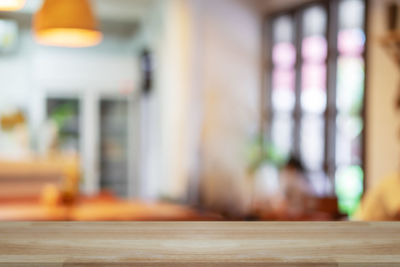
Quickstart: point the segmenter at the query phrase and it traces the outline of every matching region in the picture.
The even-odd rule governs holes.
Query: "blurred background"
[[[121,220],[400,220],[399,119],[396,104],[400,106],[399,96],[400,36],[400,1],[382,0],[109,0],[0,0],[0,220],[71,220],[86,221]]]

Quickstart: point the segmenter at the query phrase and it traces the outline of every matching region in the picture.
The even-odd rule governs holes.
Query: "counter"
[[[0,266],[176,266],[319,266],[400,266],[400,223],[353,223],[349,222],[303,223],[215,222],[118,222],[83,223],[77,222],[6,222],[0,224]]]

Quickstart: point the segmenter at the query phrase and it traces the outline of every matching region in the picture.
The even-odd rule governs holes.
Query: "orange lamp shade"
[[[26,0],[0,0],[0,11],[13,11],[18,10],[23,8],[26,2]]]
[[[89,0],[45,0],[40,10],[35,14],[33,23],[35,38],[38,43],[51,46],[74,47],[87,47],[94,46],[100,43],[103,37],[102,33],[98,29],[98,23],[92,11]]]

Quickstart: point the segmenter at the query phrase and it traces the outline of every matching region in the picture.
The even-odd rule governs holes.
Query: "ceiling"
[[[149,10],[156,1],[157,0],[92,0],[93,7],[96,13],[101,19],[108,20],[126,22],[136,22],[146,15]],[[35,12],[41,5],[43,0],[28,0],[25,7],[19,12],[31,14]]]
[[[136,22],[141,19],[148,13],[150,8],[157,2],[167,0],[91,0],[96,14],[103,20],[108,20],[120,22]],[[282,10],[304,3],[313,1],[315,0],[241,0],[247,2],[252,2],[257,9],[265,14]],[[31,14],[35,12],[41,5],[44,0],[28,0],[24,9],[19,12]]]
[[[95,12],[101,20],[120,22],[138,22],[145,16],[156,2],[165,1],[167,0],[91,0]],[[252,3],[258,10],[264,14],[275,12],[316,0],[240,0],[243,1]],[[43,0],[27,0],[26,6],[19,13],[33,14],[42,4]]]
[[[253,2],[258,8],[260,10],[264,13],[268,13],[277,12],[283,10],[303,4],[309,2],[316,1],[314,0],[265,0],[252,0]]]

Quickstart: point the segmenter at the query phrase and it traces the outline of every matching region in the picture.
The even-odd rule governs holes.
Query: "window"
[[[47,118],[51,120],[56,126],[58,130],[58,139],[55,145],[56,152],[63,153],[67,153],[78,154],[79,150],[80,138],[80,121],[81,117],[80,106],[80,99],[77,97],[50,97],[46,99],[47,105]]]
[[[366,38],[365,23],[366,5],[365,0],[333,0],[316,2],[272,17],[270,22],[269,71],[267,139],[274,151],[284,163],[292,154],[300,158],[307,171],[309,179],[318,195],[336,195],[339,200],[339,208],[343,212],[351,215],[358,206],[363,190],[364,179],[363,156],[365,70],[365,50]]]

